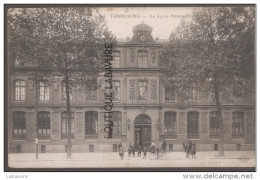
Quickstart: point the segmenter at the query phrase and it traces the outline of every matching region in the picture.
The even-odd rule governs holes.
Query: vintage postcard
[[[7,162],[8,168],[36,169],[41,168],[84,168],[88,169],[97,168],[103,169],[110,168],[125,170],[129,168],[147,170],[153,168],[173,170],[177,168],[239,168],[243,169],[256,167],[256,120],[255,53],[256,9],[255,5],[235,5],[179,6],[106,5],[68,5],[64,6],[44,5],[33,6],[5,5],[5,37],[6,105],[6,114],[5,121]]]

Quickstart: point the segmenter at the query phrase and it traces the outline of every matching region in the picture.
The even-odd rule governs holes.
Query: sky
[[[153,27],[153,31],[152,34],[153,38],[157,37],[160,39],[168,39],[170,35],[176,28],[179,24],[182,18],[191,18],[192,11],[192,7],[129,7],[117,7],[113,8],[111,7],[109,8],[99,8],[99,12],[104,15],[107,22],[107,25],[110,31],[118,38],[123,38],[132,37],[133,33],[132,32],[132,28],[136,25],[142,23],[143,20],[145,24],[147,24]]]

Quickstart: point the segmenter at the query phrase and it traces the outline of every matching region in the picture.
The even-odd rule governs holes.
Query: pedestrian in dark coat
[[[189,139],[189,141],[186,148],[186,156],[188,159],[192,148],[192,143]]]
[[[165,140],[164,141],[162,144],[162,149],[163,153],[166,153],[166,150],[167,144]]]
[[[159,151],[160,151],[158,146],[156,146],[156,154],[157,160],[159,157]]]
[[[190,154],[188,146],[188,144],[185,144],[186,149],[185,147],[186,158],[189,158],[189,154]]]
[[[191,152],[192,158],[195,158],[196,160],[196,144],[193,144],[192,147]]]
[[[132,147],[132,152],[134,159],[135,157],[135,147]]]
[[[185,153],[186,151],[187,145],[183,142],[183,147]]]
[[[146,159],[147,150],[146,145],[143,150],[143,159]]]
[[[128,152],[129,158],[131,155],[132,151],[132,147],[131,142],[128,147]]]
[[[192,148],[192,143],[189,139],[188,148],[190,152]]]
[[[142,148],[140,144],[138,147],[138,157],[142,156],[141,155]]]

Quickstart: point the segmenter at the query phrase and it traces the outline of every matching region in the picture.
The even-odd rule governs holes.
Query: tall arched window
[[[210,134],[211,138],[219,138],[219,122],[217,114],[217,112],[215,111],[211,112],[210,112],[209,116],[210,124]]]
[[[21,111],[15,111],[17,112],[13,112],[13,139],[25,139],[26,129],[26,113]]]
[[[62,112],[61,115],[61,133],[63,137],[68,136],[68,119],[69,117],[67,112]],[[72,138],[74,137],[75,127],[74,116],[74,112],[71,112],[71,132]]]
[[[199,112],[191,111],[193,112],[188,112],[187,115],[187,134],[189,139],[198,139],[199,137]]]
[[[243,129],[244,121],[243,123],[244,119],[244,113],[242,112],[237,111],[239,112],[233,112],[232,115],[232,133],[233,137],[240,137],[244,135],[244,127]]]
[[[113,129],[113,134],[117,135],[121,135],[122,131],[122,113],[119,111],[115,111],[113,112],[112,113]]]
[[[88,111],[86,112],[85,113],[85,135],[97,135],[98,133],[98,112],[94,111]]]
[[[164,131],[165,135],[175,135],[177,134],[176,127],[176,112],[165,112],[164,115]]]
[[[147,101],[148,99],[148,81],[144,80],[139,80],[138,83],[138,100],[141,101]]]
[[[114,51],[112,52],[113,60],[111,62],[112,64],[112,68],[119,68],[120,66],[120,51]]]
[[[15,100],[17,101],[21,101],[25,100],[25,81],[23,80],[16,80],[14,81],[15,89]]]
[[[138,51],[138,67],[147,67],[148,61],[148,52],[143,50],[139,50],[141,51]]]
[[[40,111],[42,112],[38,112],[38,131],[39,137],[49,136],[50,134],[50,112]]]

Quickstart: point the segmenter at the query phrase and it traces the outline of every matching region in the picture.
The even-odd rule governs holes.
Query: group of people
[[[144,145],[143,149],[141,145],[139,145],[136,147],[135,147],[130,143],[128,147],[128,156],[131,157],[131,154],[135,159],[135,153],[137,149],[137,156],[140,157],[141,157],[141,153],[143,152],[143,159],[146,159],[147,152],[149,151],[152,153],[156,153],[157,157],[158,157],[160,149],[158,145],[156,147],[156,145],[153,141],[149,149],[145,146]],[[183,147],[184,151],[186,154],[186,158],[189,158],[191,154],[192,158],[196,158],[196,144],[191,142],[191,140],[189,140],[188,143],[184,143],[183,141]],[[118,144],[119,154],[120,157],[123,161],[124,155],[124,151],[121,141],[119,145]],[[161,147],[163,153],[166,153],[166,149],[167,145],[166,141],[164,140]]]
[[[191,142],[191,140],[189,140],[188,143],[183,143],[183,148],[185,153],[186,151],[186,158],[189,158],[191,154],[192,158],[195,158],[196,160],[196,144]]]
[[[158,144],[156,147],[156,145],[153,141],[151,145],[149,150],[147,146],[141,147],[143,146],[139,145],[136,147],[135,147],[130,143],[128,147],[128,156],[131,157],[131,154],[135,159],[135,155],[136,149],[138,153],[137,154],[138,157],[141,157],[142,150],[143,152],[143,159],[146,159],[147,152],[150,150],[150,152],[158,154],[156,155],[158,156],[160,150]],[[121,142],[120,142],[119,146],[118,144],[119,155],[121,159],[122,161],[124,157],[124,149]],[[164,141],[162,144],[162,148],[161,146],[163,152],[166,153],[166,148],[167,144],[165,140]]]
[[[142,150],[142,146],[140,145],[139,145],[136,147],[135,147],[130,143],[128,147],[128,155],[130,158],[131,154],[135,159],[135,151],[137,150],[138,153],[137,154],[138,157],[141,157],[141,153],[143,149],[143,159],[146,159],[146,155],[148,150],[146,146],[145,145]]]

